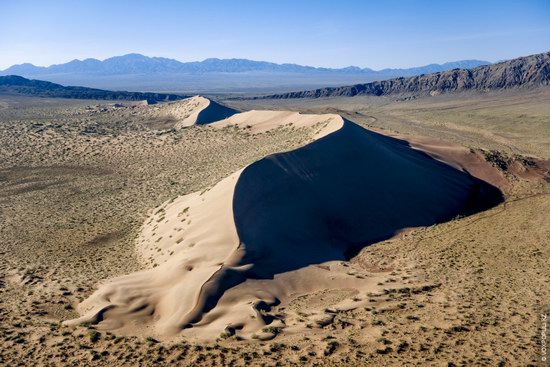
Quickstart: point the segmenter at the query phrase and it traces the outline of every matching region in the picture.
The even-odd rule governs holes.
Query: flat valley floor
[[[284,127],[254,135],[245,129],[195,126],[180,130],[168,129],[173,120],[155,115],[155,109],[126,103],[124,108],[105,101],[77,101],[0,96],[0,365],[105,365],[265,366],[312,365],[323,366],[464,365],[513,366],[535,364],[540,356],[538,325],[540,308],[550,306],[550,220],[550,183],[548,175],[526,180],[507,169],[515,164],[528,165],[529,157],[550,160],[550,90],[541,90],[443,96],[400,101],[368,97],[309,100],[226,100],[227,105],[241,109],[276,109],[335,113],[368,128],[410,136],[429,137],[491,152],[487,156],[507,183],[506,202],[484,212],[426,228],[419,228],[368,247],[342,266],[348,267],[350,276],[377,278],[378,290],[363,295],[346,289],[298,296],[285,307],[299,312],[308,323],[311,305],[326,307],[329,318],[311,321],[310,333],[278,335],[271,341],[247,341],[224,337],[207,344],[185,339],[163,340],[102,332],[89,325],[66,327],[60,322],[77,317],[76,306],[96,289],[99,282],[140,269],[133,244],[141,226],[153,208],[180,195],[205,189],[238,169],[271,153],[290,150],[303,145],[311,134],[306,128]],[[331,310],[332,305],[347,299],[366,301],[363,307],[341,312]]]

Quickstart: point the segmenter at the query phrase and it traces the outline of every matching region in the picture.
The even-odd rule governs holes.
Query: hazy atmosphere
[[[550,3],[544,0],[512,1],[440,1],[436,2],[406,1],[283,1],[272,2],[248,0],[233,1],[100,1],[33,1],[0,1],[2,20],[0,24],[0,69],[27,62],[42,66],[67,62],[73,59],[95,58],[100,59],[131,53],[172,58],[182,61],[198,61],[208,58],[237,58],[328,67],[343,67],[352,65],[377,69],[410,67],[466,59],[479,59],[493,62],[544,51],[550,37]]]

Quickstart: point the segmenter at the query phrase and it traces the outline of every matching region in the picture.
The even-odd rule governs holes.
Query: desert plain
[[[0,96],[0,365],[56,365],[317,366],[419,365],[450,366],[475,365],[500,366],[535,365],[538,353],[538,315],[550,298],[549,266],[550,213],[550,90],[542,88],[527,91],[477,92],[402,100],[394,97],[362,97],[279,100],[247,99],[204,97],[160,104]],[[316,213],[318,201],[352,221],[363,208],[375,223],[378,215],[399,216],[400,210],[369,211],[367,205],[382,194],[364,189],[353,213],[338,205],[341,199],[354,200],[332,181],[356,176],[355,166],[343,164],[364,153],[364,164],[397,167],[390,176],[373,169],[365,179],[388,188],[398,204],[407,200],[407,190],[424,193],[399,230],[381,228],[377,238],[364,235],[364,245],[351,244],[337,233],[342,249],[336,252],[306,240],[327,238],[308,221],[300,222],[302,206],[293,206],[276,181],[305,177],[316,164],[330,168],[322,178],[327,189],[313,195],[306,213]],[[459,210],[472,182],[481,180],[502,194],[484,206]],[[360,153],[349,149],[345,142],[351,138],[364,145]],[[215,112],[200,119],[192,114],[205,106]],[[193,299],[198,292],[207,295],[186,306],[184,299]],[[263,177],[271,177],[259,188],[252,184]],[[425,171],[410,171],[409,162]],[[289,227],[289,237],[277,237]],[[243,252],[238,239],[247,239]],[[266,229],[260,233],[250,232],[250,228]],[[325,157],[320,163],[309,157]],[[262,258],[262,251],[275,251]]]

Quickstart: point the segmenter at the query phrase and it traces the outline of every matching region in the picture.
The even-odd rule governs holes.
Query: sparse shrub
[[[262,328],[264,329],[261,330],[266,333],[278,334],[280,332],[280,328],[278,327],[270,326]]]
[[[220,338],[223,339],[227,339],[231,337],[232,335],[231,333],[227,332],[223,332],[220,334]]]
[[[101,333],[94,329],[90,329],[88,335],[89,333],[89,336],[90,342],[95,343],[100,340],[101,334]]]
[[[406,349],[409,345],[407,341],[401,340],[397,346],[397,352],[400,353],[401,353],[406,350]]]

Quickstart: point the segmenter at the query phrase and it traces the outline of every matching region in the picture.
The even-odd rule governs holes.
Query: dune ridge
[[[251,111],[234,115],[211,125],[217,129],[233,124],[259,133],[281,126],[314,127],[313,142],[293,151],[270,155],[229,176],[210,188],[178,198],[155,209],[143,228],[136,246],[145,270],[109,281],[80,305],[81,318],[66,323],[71,324],[89,322],[103,329],[118,329],[122,332],[171,336],[182,334],[205,339],[218,337],[222,332],[249,338],[270,339],[276,333],[261,331],[267,324],[276,330],[290,326],[283,316],[269,314],[272,306],[284,304],[290,296],[325,289],[351,288],[364,290],[374,286],[376,278],[360,279],[348,276],[340,263],[367,245],[390,237],[406,228],[429,225],[450,219],[481,205],[494,205],[498,200],[498,189],[410,147],[405,142],[368,131],[336,115],[309,115],[280,111]]]
[[[163,117],[172,119],[174,128],[179,129],[195,125],[209,124],[229,117],[238,112],[237,111],[201,96],[196,96],[161,105],[156,108],[155,114]]]
[[[254,110],[236,114],[220,121],[215,122],[211,124],[212,127],[221,128],[228,126],[235,126],[247,129],[252,133],[262,133],[276,128],[283,127],[305,128],[310,127],[319,126],[319,130],[312,136],[313,140],[318,139],[335,131],[341,127],[343,123],[342,117],[336,114],[303,114],[298,112],[286,111],[261,111]]]

